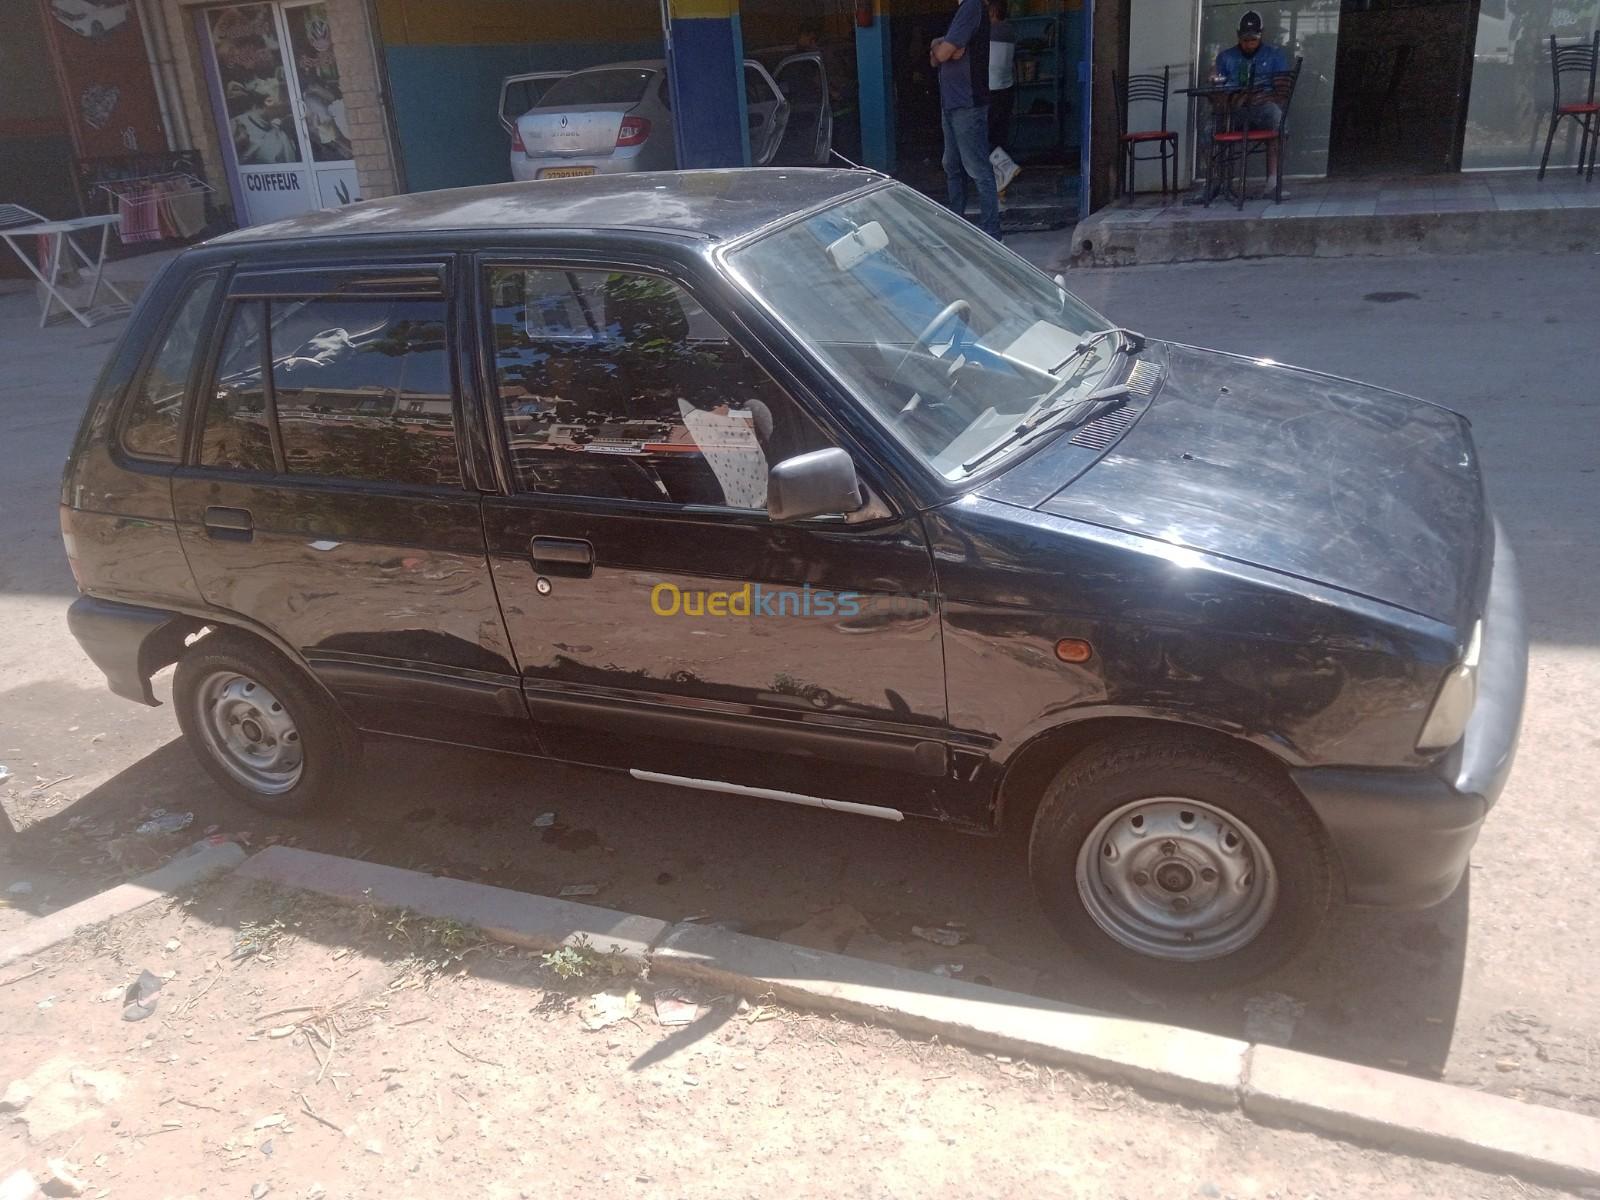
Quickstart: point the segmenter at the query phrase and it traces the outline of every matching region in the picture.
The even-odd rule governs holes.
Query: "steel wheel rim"
[[[1174,961],[1203,961],[1236,952],[1256,938],[1272,916],[1278,897],[1278,879],[1270,854],[1258,835],[1237,817],[1204,802],[1178,797],[1154,797],[1128,802],[1109,813],[1094,826],[1080,848],[1075,873],[1080,900],[1095,923],[1120,945],[1150,957]]]
[[[301,778],[304,764],[303,743],[290,711],[263,684],[237,672],[217,671],[206,677],[196,690],[195,707],[198,727],[211,755],[239,782],[262,795],[280,795],[293,789]]]

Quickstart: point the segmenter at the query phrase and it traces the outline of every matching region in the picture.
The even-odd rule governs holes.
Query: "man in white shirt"
[[[990,19],[990,39],[989,76],[990,97],[988,119],[990,147],[1003,147],[1009,139],[1010,126],[1014,105],[1014,74],[1015,36],[1009,23],[1008,0],[987,0]]]

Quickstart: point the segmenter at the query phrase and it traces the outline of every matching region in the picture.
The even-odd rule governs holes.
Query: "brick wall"
[[[398,189],[394,158],[381,101],[379,79],[365,0],[325,0],[350,130],[354,157],[364,199],[392,195]],[[205,159],[208,177],[218,183],[218,193],[225,192],[227,176],[219,136],[204,72],[201,45],[193,13],[205,0],[155,0],[169,33],[181,103],[194,140]]]

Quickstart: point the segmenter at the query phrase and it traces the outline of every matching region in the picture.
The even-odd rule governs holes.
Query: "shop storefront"
[[[273,3],[242,4],[203,9],[193,13],[216,126],[228,132],[220,141],[241,223],[253,224],[351,203],[361,198],[348,113],[325,3]]]
[[[1180,90],[1209,70],[1218,52],[1234,42],[1239,16],[1252,8],[1263,17],[1265,39],[1304,59],[1293,101],[1287,172],[1291,175],[1345,177],[1422,175],[1463,170],[1532,168],[1538,165],[1551,103],[1549,38],[1589,39],[1600,20],[1600,0],[1198,0],[1130,0],[1129,72],[1142,73],[1171,68],[1173,120],[1183,132],[1186,160],[1194,147],[1193,121]],[[1577,161],[1576,141],[1555,146],[1551,165]],[[1151,188],[1156,180],[1142,171],[1138,186]]]

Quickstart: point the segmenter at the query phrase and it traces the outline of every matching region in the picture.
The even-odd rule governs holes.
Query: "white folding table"
[[[0,219],[0,237],[45,287],[47,291],[39,324],[43,328],[58,306],[88,328],[98,320],[128,312],[132,303],[104,274],[110,232],[121,220],[116,213],[56,221],[41,220],[26,224],[10,224]],[[68,248],[91,274],[91,284],[87,300],[77,307],[62,292],[62,268]],[[45,238],[49,271],[45,272],[16,238]],[[92,260],[76,242],[73,234],[100,229],[99,253]],[[121,305],[108,304],[96,311],[95,304],[102,286],[117,298]],[[0,210],[12,209],[11,205],[0,205]],[[0,218],[9,214],[0,211]]]

